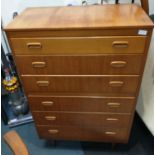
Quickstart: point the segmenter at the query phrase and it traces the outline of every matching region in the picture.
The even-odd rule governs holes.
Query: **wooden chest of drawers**
[[[27,9],[11,23],[5,29],[14,57],[26,95],[27,95],[31,111],[33,115],[38,133],[41,138],[60,140],[80,140],[89,141],[122,142],[128,142],[133,120],[136,102],[140,86],[152,32],[153,24],[141,7],[133,4],[129,5],[109,5],[99,6],[77,7],[32,8]]]

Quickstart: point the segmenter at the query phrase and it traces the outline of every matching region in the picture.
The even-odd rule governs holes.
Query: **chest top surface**
[[[140,6],[133,4],[127,4],[113,5],[107,4],[109,5],[76,6],[56,7],[46,7],[28,8],[24,11],[9,24],[8,25],[5,29],[6,31],[23,30],[37,30],[68,29],[96,29],[101,28],[101,29],[124,28],[144,27],[148,28],[153,26],[153,25],[147,14],[146,14]]]

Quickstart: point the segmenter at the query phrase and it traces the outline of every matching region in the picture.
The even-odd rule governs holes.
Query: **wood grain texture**
[[[31,55],[42,54],[42,55],[47,54],[92,54],[113,53],[116,54],[123,53],[121,54],[134,53],[143,53],[144,51],[145,44],[146,38],[145,36],[125,36],[127,37],[121,36],[111,36],[109,37],[65,37],[45,38],[19,38],[21,39],[15,38],[11,38],[11,42],[12,48],[15,54],[21,54],[25,55],[27,54]]]
[[[7,35],[13,52],[16,63],[24,88],[29,100],[31,110],[34,115],[37,124],[50,124],[48,125],[37,125],[38,132],[41,138],[63,140],[83,140],[111,142],[127,142],[130,134],[136,103],[148,50],[153,26],[152,22],[142,8],[136,5],[122,4],[124,5],[109,5],[99,6],[77,7],[31,8],[27,9],[10,24],[6,28]],[[105,114],[108,116],[121,116],[122,122],[118,123],[119,128],[114,127],[113,124],[106,124],[104,119],[98,114]],[[139,35],[139,30],[147,31],[145,36]],[[109,117],[107,121],[118,121],[118,118]],[[56,120],[55,125],[47,122]],[[67,122],[75,126],[66,126]],[[106,126],[98,127],[102,122]],[[129,115],[128,121],[123,120]],[[116,68],[125,65],[126,68]],[[41,116],[46,117],[44,121]]]
[[[99,29],[97,28],[105,29],[103,28],[110,29],[114,27],[117,28],[124,28],[128,27],[132,28],[137,27],[152,27],[153,25],[151,21],[147,15],[140,6],[133,4],[129,4],[113,5],[107,4],[109,5],[88,6],[84,7],[83,6],[63,7],[47,7],[29,8],[24,11],[21,15],[14,19],[14,21],[8,25],[5,29],[6,31],[17,30],[15,31],[23,30],[28,31],[26,30],[58,29]]]
[[[141,5],[142,7],[149,16],[149,7],[148,0],[141,0]]]
[[[99,77],[93,76],[46,76],[22,76],[23,85],[25,89],[26,92],[32,92],[30,93],[37,92],[59,92],[64,93],[62,92],[79,93],[97,93],[95,92],[101,93],[105,93],[122,94],[130,93],[134,95],[137,89],[139,78],[139,76],[97,76]],[[112,81],[123,81],[123,85],[121,86],[111,86],[110,83]],[[45,86],[41,86],[37,84],[38,81],[43,82],[43,83],[48,82],[49,84]]]
[[[69,55],[45,56],[40,55],[32,56],[23,56],[19,55],[15,57],[17,66],[19,70],[22,75],[74,75],[121,75],[125,74],[136,75],[140,74],[142,62],[143,62],[143,55],[76,55],[78,56],[73,55]],[[121,66],[117,64],[122,62],[126,63]],[[40,65],[34,65],[34,63],[38,63]]]
[[[60,30],[37,30],[19,31],[6,31],[7,36],[10,38],[24,38],[22,37],[28,38],[45,37],[79,37],[84,37],[101,36],[139,36],[138,32],[139,32],[140,29],[137,26],[136,28],[132,29],[134,28],[115,29],[116,28],[110,29],[80,29],[72,30],[74,29]],[[144,30],[145,30],[149,33],[150,30],[151,32],[151,28],[144,28]]]
[[[127,127],[129,126],[130,118],[131,118],[129,114],[112,114],[94,113],[86,113],[78,112],[80,113],[74,112],[33,112],[33,116],[35,120],[37,125],[50,125],[69,126],[77,126],[87,127],[91,126],[100,127],[114,127],[118,128]],[[52,117],[54,118],[56,119],[52,119]]]
[[[63,112],[64,111],[83,112],[96,112],[115,113],[132,113],[134,109],[135,99],[134,97],[112,97],[94,96],[43,96],[29,95],[28,98],[30,105],[31,110],[34,111],[59,111]],[[43,102],[51,102],[54,104],[43,104]],[[117,104],[117,105],[114,104],[118,103]]]
[[[97,127],[93,126],[89,127],[85,127],[79,126],[80,127],[70,126],[47,126],[39,125],[41,126],[37,126],[37,128],[40,138],[43,138],[57,140],[75,140],[75,139],[79,141],[94,141],[111,142],[117,142],[126,143],[128,140],[128,133],[126,128],[115,128]],[[58,132],[54,134],[50,133],[49,130],[57,130]],[[105,133],[109,132],[116,133],[114,134],[107,134]]]

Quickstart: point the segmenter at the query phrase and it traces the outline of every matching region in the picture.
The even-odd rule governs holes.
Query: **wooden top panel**
[[[17,30],[31,30],[36,29],[34,30],[55,29],[95,29],[99,28],[104,29],[117,28],[121,28],[144,27],[152,27],[153,25],[151,21],[147,15],[140,6],[133,4],[121,4],[117,5],[110,4],[106,5],[100,5],[94,6],[96,5],[88,6],[77,6],[55,7],[47,7],[29,8],[27,9],[12,21],[5,29],[6,31]]]

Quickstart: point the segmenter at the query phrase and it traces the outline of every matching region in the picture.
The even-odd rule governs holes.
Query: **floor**
[[[136,115],[134,121],[133,127],[130,139],[128,144],[119,144],[113,149],[111,148],[111,144],[104,143],[84,142],[73,142],[57,141],[55,146],[49,141],[39,139],[34,126],[34,123],[31,123],[13,128],[12,129],[12,130],[16,130],[23,139],[27,146],[30,151],[30,155],[138,155],[136,154],[145,155],[153,155],[154,153],[154,139],[150,132],[147,129],[140,119],[136,113]],[[12,153],[8,146],[5,143],[3,139],[2,140],[1,146],[2,150],[2,155],[12,155]],[[1,133],[3,134],[10,130],[2,121]]]

